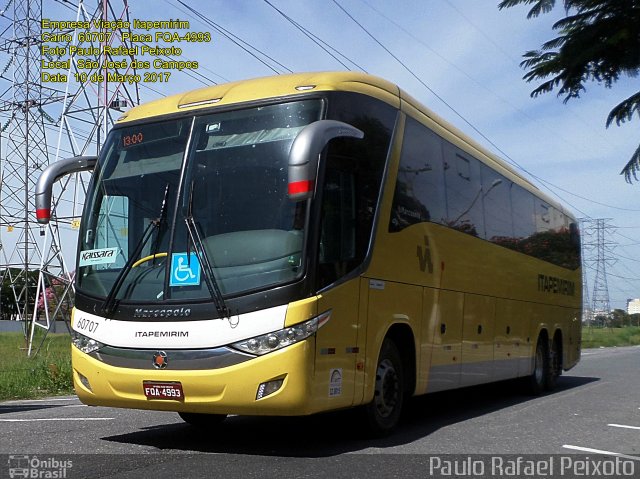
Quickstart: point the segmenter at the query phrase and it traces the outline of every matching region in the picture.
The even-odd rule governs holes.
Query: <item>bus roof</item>
[[[118,122],[139,120],[151,117],[210,107],[242,103],[271,98],[286,97],[304,94],[310,91],[363,91],[377,97],[383,96],[386,101],[399,106],[399,88],[392,83],[377,77],[361,73],[347,72],[316,72],[279,75],[239,81],[206,87],[149,102],[133,108],[122,116]]]
[[[469,149],[485,163],[518,181],[525,187],[550,204],[572,216],[566,209],[542,192],[529,180],[496,155],[492,153],[458,129],[441,118],[394,84],[376,76],[355,72],[312,72],[278,75],[244,80],[206,87],[148,102],[133,108],[118,119],[117,124],[201,109],[245,103],[265,99],[290,97],[318,91],[350,91],[362,93],[378,98],[406,112],[416,111],[430,119],[448,138]]]

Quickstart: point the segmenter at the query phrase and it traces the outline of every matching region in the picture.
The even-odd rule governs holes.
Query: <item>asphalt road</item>
[[[0,403],[0,467],[0,477],[9,477],[9,455],[33,458],[71,460],[73,467],[65,471],[66,477],[348,477],[428,477],[433,468],[429,455],[459,454],[463,455],[561,455],[582,454],[594,458],[618,457],[635,464],[634,477],[640,477],[640,347],[585,350],[578,366],[561,377],[554,392],[534,398],[525,395],[512,382],[476,387],[412,399],[398,432],[390,437],[373,440],[364,438],[351,414],[343,412],[300,418],[229,417],[217,432],[202,433],[181,421],[177,414],[87,407],[73,397]],[[55,462],[41,467],[58,466]]]

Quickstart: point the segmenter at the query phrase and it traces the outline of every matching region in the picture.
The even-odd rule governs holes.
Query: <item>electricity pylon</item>
[[[126,45],[119,30],[109,35],[88,35],[80,33],[105,33],[95,27],[93,20],[129,20],[128,0],[99,0],[94,8],[89,8],[84,0],[66,5],[78,20],[89,21],[89,30],[50,31],[58,40],[51,42],[42,42],[42,0],[21,0],[14,3],[12,28],[5,28],[1,52],[8,55],[7,66],[0,79],[11,83],[0,102],[0,113],[5,112],[7,120],[3,128],[8,134],[8,149],[0,158],[0,250],[5,267],[2,281],[10,280],[14,302],[14,319],[24,320],[29,354],[31,350],[35,326],[43,327],[47,332],[55,326],[55,318],[68,319],[73,293],[73,273],[65,256],[75,252],[73,248],[63,251],[62,243],[75,243],[73,231],[79,226],[80,211],[86,189],[86,179],[79,175],[66,178],[54,188],[52,220],[44,229],[35,224],[34,186],[41,172],[49,163],[65,157],[97,153],[114,119],[123,109],[139,104],[138,85],[129,86],[119,82],[109,82],[106,74],[107,63],[113,59],[105,53],[105,46]],[[44,83],[42,61],[69,60],[65,83]],[[80,47],[97,53],[81,55],[84,61],[91,60],[94,68],[81,70],[78,66],[78,51]],[[1,234],[18,232],[11,251],[3,244]],[[93,73],[105,73],[99,82],[91,82]]]

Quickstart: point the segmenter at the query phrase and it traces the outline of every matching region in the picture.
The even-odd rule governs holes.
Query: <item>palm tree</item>
[[[543,44],[540,50],[529,51],[524,54],[525,60],[520,64],[528,70],[524,77],[527,81],[544,80],[531,94],[534,97],[558,88],[558,96],[564,96],[565,103],[572,98],[578,98],[583,91],[585,82],[594,81],[610,88],[621,76],[636,77],[640,71],[640,0],[562,0],[567,16],[554,24],[553,29],[559,32],[559,36]],[[635,114],[640,116],[640,91],[621,102],[611,110],[606,121],[607,128],[614,122],[618,125],[631,120]],[[556,0],[503,0],[498,4],[499,10],[521,4],[532,5],[527,17],[532,18],[552,10],[556,5]],[[640,145],[621,171],[627,182],[640,179]]]

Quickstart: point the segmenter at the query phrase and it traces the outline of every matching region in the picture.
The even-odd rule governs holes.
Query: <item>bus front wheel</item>
[[[212,428],[217,426],[223,422],[226,419],[227,415],[223,414],[210,414],[198,413],[178,412],[179,416],[186,422],[191,425],[200,428]]]
[[[395,343],[389,339],[385,339],[380,352],[376,372],[374,396],[373,401],[365,407],[366,415],[370,431],[375,435],[384,435],[389,433],[398,423],[401,415],[404,398],[404,374],[401,357]]]

